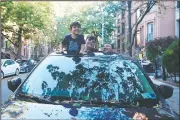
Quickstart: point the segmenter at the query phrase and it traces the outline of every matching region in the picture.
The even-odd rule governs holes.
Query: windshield
[[[82,57],[80,58],[76,57],[54,56],[49,56],[38,66],[24,84],[21,86],[20,91],[24,94],[39,96],[39,97],[54,98],[52,101],[57,101],[61,98],[68,98],[76,100],[87,100],[85,101],[94,100],[100,100],[103,102],[116,102],[121,100],[132,103],[136,99],[156,99],[156,95],[142,72],[135,63],[129,60],[123,60],[121,56],[116,56]]]

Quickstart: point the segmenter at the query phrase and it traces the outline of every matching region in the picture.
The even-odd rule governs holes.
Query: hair
[[[111,45],[112,49],[114,49],[114,45],[109,43],[105,43],[109,45]],[[104,45],[105,45],[105,44],[104,44]]]
[[[96,42],[96,40],[95,36],[91,35],[88,35],[86,39],[86,41],[89,40],[95,40]]]
[[[77,27],[81,28],[81,24],[78,22],[76,21],[70,24],[70,28],[71,30],[73,26],[79,26]]]

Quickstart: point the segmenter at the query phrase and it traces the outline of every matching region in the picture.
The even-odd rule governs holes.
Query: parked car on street
[[[20,72],[25,72],[25,73],[29,72],[34,68],[37,63],[36,61],[32,59],[27,59],[29,60],[18,60],[18,61],[20,65]]]
[[[122,120],[137,119],[142,116],[150,120],[179,120],[178,116],[164,100],[172,96],[173,92],[173,88],[165,85],[154,85],[153,83],[136,60],[120,55],[104,55],[101,53],[97,53],[93,56],[86,55],[82,56],[76,56],[57,53],[52,53],[41,61],[31,72],[23,82],[18,78],[8,81],[8,88],[14,92],[14,93],[3,106],[2,109],[1,119],[71,119],[75,120],[82,119],[113,119]]]
[[[143,67],[144,71],[150,76],[155,76],[155,68],[154,68],[152,63],[148,60],[140,62],[142,67]],[[161,78],[162,74],[161,76],[161,70],[159,69],[157,69],[157,77],[160,78]]]
[[[18,63],[11,59],[1,59],[1,79],[5,77],[5,76],[14,75],[12,74],[19,75],[20,67]]]

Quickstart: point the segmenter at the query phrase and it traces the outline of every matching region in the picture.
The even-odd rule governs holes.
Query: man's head
[[[76,35],[80,34],[81,24],[78,22],[74,22],[70,24],[70,29],[71,33]]]
[[[112,45],[110,44],[104,44],[103,52],[106,53],[112,53],[113,51]]]
[[[96,38],[94,36],[90,35],[88,37],[87,35],[86,42],[86,49],[88,50],[94,48],[95,48],[95,46]]]

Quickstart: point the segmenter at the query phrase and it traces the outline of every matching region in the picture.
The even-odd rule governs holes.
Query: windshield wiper
[[[20,94],[16,94],[18,95],[18,99],[19,98],[23,97],[24,99],[22,100],[32,101],[40,103],[51,104],[58,104],[47,99],[44,99],[44,98],[32,95],[30,95],[19,93]],[[17,97],[17,96],[16,96],[16,97]]]
[[[157,99],[153,99],[150,98],[146,99],[136,99],[135,101],[140,104],[138,105],[141,107],[152,107],[158,104],[158,100]]]
[[[100,106],[105,105],[103,106],[117,107],[139,107],[135,105],[125,101],[112,102],[108,101],[107,102],[103,101],[94,101],[90,100],[92,101],[86,101],[81,100],[77,101],[73,101],[72,103],[79,103],[81,105],[91,105]]]

